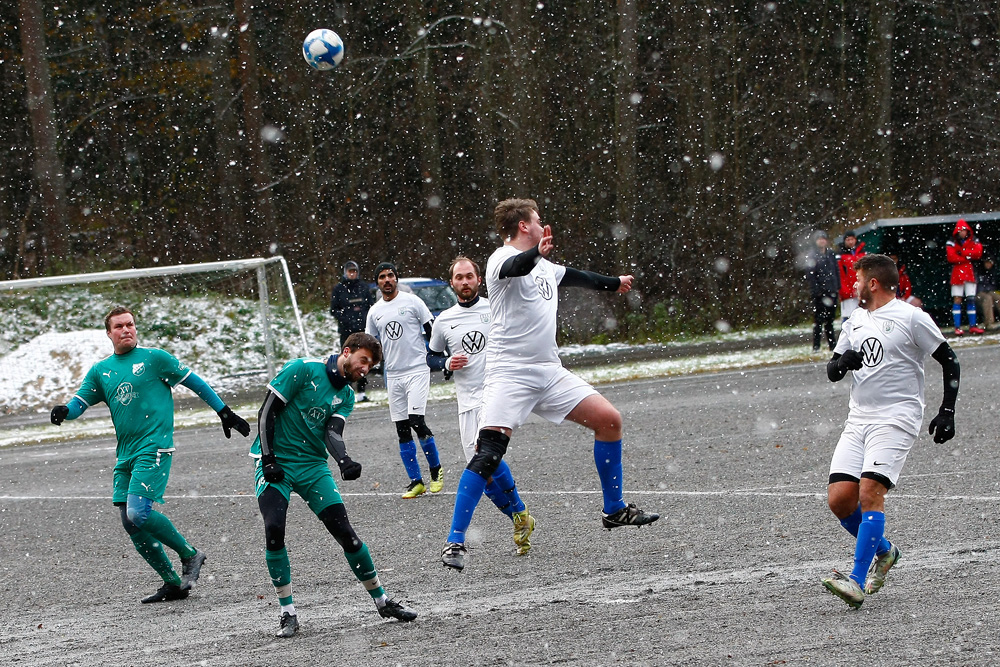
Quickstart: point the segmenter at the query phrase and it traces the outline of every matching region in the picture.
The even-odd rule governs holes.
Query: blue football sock
[[[408,477],[412,481],[420,480],[422,477],[420,467],[416,457],[416,443],[412,440],[399,444],[400,454],[402,461]]]
[[[967,304],[966,311],[970,327],[975,327],[977,320],[977,314],[974,297],[969,297],[967,300]]]
[[[855,510],[850,516],[840,520],[841,525],[853,536],[857,539],[859,527],[862,521],[862,515],[860,503]],[[876,554],[880,555],[888,551],[891,547],[891,542],[883,536],[876,549]]]
[[[610,514],[626,507],[623,497],[622,443],[620,439],[613,442],[595,440],[594,447],[594,458],[601,484],[605,514]]]
[[[953,309],[952,311],[954,323],[955,328],[961,328],[961,321],[962,309],[961,305],[956,303],[957,304],[953,304]]]
[[[505,461],[501,460],[500,464],[494,473],[493,480],[504,493],[508,499],[510,513],[515,513],[524,511],[525,505],[521,499],[517,490],[516,485],[509,467]]]
[[[440,462],[439,455],[433,435],[428,437],[420,440],[421,447],[424,453],[430,468],[436,468],[440,467]]]
[[[485,490],[486,480],[480,475],[466,468],[463,472],[458,485],[451,529],[447,542],[460,543],[464,544],[466,540],[466,532],[471,522],[474,511]]]
[[[883,512],[866,511],[862,513],[862,520],[858,530],[858,535],[855,554],[853,570],[850,577],[863,587],[870,566],[875,556],[878,544],[884,539],[885,517]]]
[[[484,493],[500,511],[509,517],[512,517],[511,503],[506,493],[499,487],[494,479],[486,484]]]

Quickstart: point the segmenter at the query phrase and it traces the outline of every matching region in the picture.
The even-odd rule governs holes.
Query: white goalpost
[[[262,385],[287,359],[309,355],[309,345],[286,260],[281,256],[79,274],[0,282],[0,414],[39,409],[68,399],[92,364],[112,352],[103,327],[104,315],[116,305],[128,306],[136,315],[140,346],[163,347],[218,388],[235,390]]]

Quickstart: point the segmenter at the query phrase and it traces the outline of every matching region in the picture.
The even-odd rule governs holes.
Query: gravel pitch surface
[[[350,453],[365,466],[360,481],[339,482],[356,532],[369,544],[389,595],[409,603],[421,616],[410,624],[381,619],[333,540],[297,496],[290,507],[287,539],[301,633],[289,640],[275,639],[279,612],[263,561],[263,529],[254,498],[249,439],[225,440],[219,428],[180,430],[165,512],[208,559],[197,587],[186,601],[142,606],[138,600],[158,588],[158,579],[132,548],[109,498],[115,441],[106,439],[0,449],[0,619],[0,663],[22,665],[512,665],[539,664],[621,665],[994,665],[1000,662],[998,549],[997,400],[1000,345],[959,351],[963,374],[955,440],[940,446],[922,434],[887,505],[887,533],[904,554],[882,590],[855,612],[823,589],[818,580],[834,568],[849,571],[854,542],[825,507],[828,464],[847,411],[849,380],[830,384],[820,363],[638,382],[600,389],[625,415],[625,498],[664,516],[650,527],[604,531],[600,524],[601,501],[589,438],[583,429],[533,420],[515,433],[507,459],[537,524],[530,556],[514,557],[510,522],[485,499],[474,517],[468,565],[462,573],[446,570],[438,560],[449,528],[456,483],[463,467],[454,401],[429,405],[427,419],[439,442],[446,470],[445,492],[404,502],[399,496],[406,483],[386,409],[359,411],[345,433]],[[941,371],[929,359],[926,426],[940,400]]]

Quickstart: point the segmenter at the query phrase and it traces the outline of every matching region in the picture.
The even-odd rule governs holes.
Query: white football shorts
[[[859,479],[864,472],[876,473],[889,479],[892,485],[895,486],[909,452],[917,436],[907,432],[897,426],[889,424],[853,424],[848,421],[837,445],[831,462],[830,473],[843,473]]]
[[[481,425],[514,429],[523,424],[532,412],[556,424],[560,424],[573,409],[587,397],[598,393],[592,386],[560,365],[550,363],[529,365],[515,369],[489,369],[485,378]]]
[[[396,377],[387,377],[386,380],[390,417],[393,422],[406,420],[409,414],[425,415],[430,383],[430,372],[429,368],[424,371]]]
[[[482,406],[464,411],[458,414],[461,441],[467,462],[471,460],[475,453],[478,437],[480,419]]]
[[[977,293],[977,282],[966,282],[959,285],[951,285],[951,293],[952,297],[966,297],[975,296]]]

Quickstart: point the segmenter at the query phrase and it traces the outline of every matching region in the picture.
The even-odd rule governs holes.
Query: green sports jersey
[[[348,383],[339,391],[331,384],[326,371],[326,361],[322,359],[297,359],[287,362],[279,373],[272,379],[268,386],[285,404],[276,420],[272,447],[278,461],[307,463],[318,461],[325,462],[328,456],[324,437],[327,420],[334,415],[339,415],[346,419],[353,410],[356,395]],[[251,448],[251,456],[260,456],[259,434]]]
[[[118,441],[116,454],[119,459],[132,456],[147,448],[172,449],[174,405],[171,388],[190,375],[190,370],[172,355],[162,349],[137,347],[123,355],[114,354],[96,363],[88,372],[76,396],[89,407],[103,401],[109,406]]]

